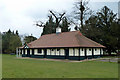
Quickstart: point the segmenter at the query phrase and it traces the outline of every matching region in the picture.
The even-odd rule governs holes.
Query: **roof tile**
[[[93,40],[86,38],[88,37],[83,36],[81,32],[79,31],[73,31],[71,32],[64,32],[59,34],[53,33],[55,34],[49,34],[41,36],[40,38],[28,44],[30,48],[45,48],[60,47],[102,47],[102,48],[106,47],[94,41],[91,41]]]

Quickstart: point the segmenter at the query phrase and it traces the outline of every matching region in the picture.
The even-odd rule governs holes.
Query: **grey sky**
[[[25,34],[29,35],[32,34],[38,38],[39,38],[42,31],[42,28],[37,27],[34,25],[32,24],[36,23],[33,21],[42,20],[40,21],[45,21],[47,20],[48,10],[52,10],[60,12],[65,11],[68,13],[70,13],[72,10],[74,5],[73,4],[78,0],[0,0],[0,30],[1,32],[8,31],[8,29],[14,30],[18,30],[20,34]],[[105,5],[106,5],[110,8],[116,13],[118,12],[118,3],[116,3],[120,0],[106,0],[106,2],[103,1],[105,0],[91,0],[89,5],[91,9],[96,11],[96,10],[100,9]]]

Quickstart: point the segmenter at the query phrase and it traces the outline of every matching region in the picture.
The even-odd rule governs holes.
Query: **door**
[[[30,49],[27,49],[27,56],[30,57]]]
[[[65,59],[69,59],[69,48],[65,48]]]
[[[47,49],[44,49],[44,58],[46,58],[47,54],[46,56],[47,52]]]

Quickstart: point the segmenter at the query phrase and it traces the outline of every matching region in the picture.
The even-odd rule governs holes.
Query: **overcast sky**
[[[36,22],[34,21],[39,21],[37,20],[43,21],[43,22],[47,20],[48,10],[53,10],[59,12],[61,12],[66,11],[67,13],[68,14],[72,12],[74,6],[73,4],[78,0],[0,0],[0,32],[4,32],[9,30],[8,29],[14,30],[18,30],[21,35],[25,34],[28,35],[32,34],[34,36],[38,38],[40,37],[42,30],[42,28],[37,27],[34,25],[32,25]],[[118,13],[118,3],[116,3],[120,0],[91,0],[89,4],[89,5],[91,9],[96,11],[100,9],[105,5],[106,5],[110,8],[116,13]],[[104,2],[105,1],[107,2]]]

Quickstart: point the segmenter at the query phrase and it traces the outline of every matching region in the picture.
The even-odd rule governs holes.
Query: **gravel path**
[[[98,60],[98,61],[111,62],[118,62],[118,58],[102,58]]]
[[[23,57],[19,57],[19,59],[28,59],[41,60],[53,61],[57,61],[68,62],[78,62],[91,61],[97,61],[110,62],[118,62],[118,58],[100,58],[92,59],[88,59],[77,61],[79,60],[74,60],[62,59],[53,59],[41,58],[35,58]]]

